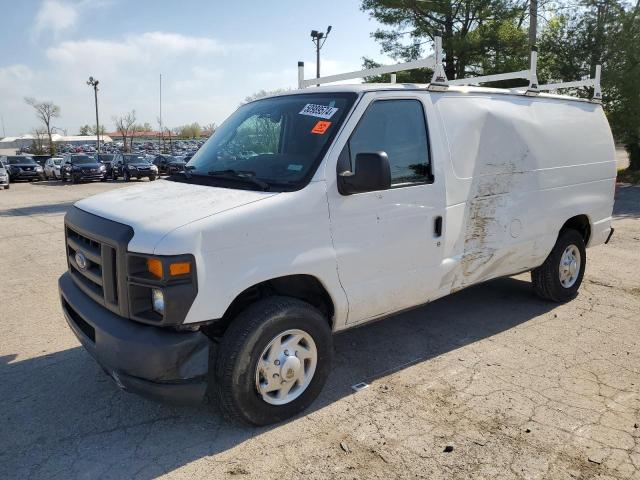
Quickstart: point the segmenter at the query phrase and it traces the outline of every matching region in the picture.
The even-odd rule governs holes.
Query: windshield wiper
[[[264,191],[270,190],[270,186],[268,183],[258,179],[252,176],[255,172],[247,171],[241,171],[230,169],[220,170],[210,171],[206,174],[211,177],[235,179],[249,183],[259,187]]]

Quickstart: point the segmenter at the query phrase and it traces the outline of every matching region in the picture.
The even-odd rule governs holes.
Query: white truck
[[[612,136],[600,103],[538,92],[534,83],[526,92],[434,83],[429,85],[367,84],[303,89],[251,102],[234,112],[188,163],[186,171],[162,181],[104,193],[75,203],[65,217],[68,271],[58,280],[64,314],[76,336],[121,388],[156,398],[191,403],[214,397],[230,417],[258,425],[281,421],[305,409],[319,394],[331,369],[332,333],[393,315],[489,279],[531,271],[533,290],[544,299],[563,303],[577,294],[586,266],[586,248],[607,242],[612,233],[611,220],[616,171]]]

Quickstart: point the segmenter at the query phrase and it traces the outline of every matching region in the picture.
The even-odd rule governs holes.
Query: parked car
[[[7,161],[9,168],[10,181],[13,182],[17,180],[39,181],[44,179],[44,171],[42,166],[38,165],[32,157],[28,156],[7,156]]]
[[[36,163],[44,168],[45,164],[48,159],[52,157],[52,155],[40,155],[30,154],[29,156],[34,159]]]
[[[61,169],[61,179],[64,183],[68,180],[75,184],[84,181],[91,181],[95,180],[106,181],[106,167],[95,159],[95,157],[81,154],[66,156]]]
[[[52,179],[61,179],[61,169],[62,163],[64,159],[63,157],[52,157],[45,161],[44,168],[44,173],[45,179],[51,180]]]
[[[3,189],[9,189],[10,185],[8,167],[6,164],[6,156],[2,156],[4,157],[0,157],[0,187]]]
[[[119,177],[123,177],[125,181],[129,182],[133,178],[139,179],[147,177],[151,181],[155,181],[159,174],[156,166],[146,160],[143,156],[134,154],[123,154],[114,162],[112,169],[112,179],[116,181]]]
[[[178,173],[184,170],[184,167],[186,164],[182,159],[171,155],[161,154],[156,156],[153,162],[157,167],[160,174],[165,174],[163,175]]]
[[[280,421],[302,411],[318,396],[331,370],[332,333],[408,310],[489,279],[531,271],[534,292],[547,301],[564,302],[574,298],[581,284],[587,259],[585,248],[608,242],[612,234],[611,221],[616,172],[613,138],[601,104],[565,96],[543,94],[532,96],[512,91],[453,85],[438,90],[412,86],[362,84],[321,87],[253,101],[240,107],[195,154],[184,173],[172,176],[160,184],[113,191],[77,202],[65,216],[69,270],[58,280],[63,309],[70,328],[121,388],[161,398],[197,403],[209,392],[228,416],[257,426]]]
[[[106,178],[112,178],[112,165],[114,161],[116,161],[120,154],[114,153],[102,153],[100,154],[95,154],[96,160],[103,164],[105,167],[106,174]]]

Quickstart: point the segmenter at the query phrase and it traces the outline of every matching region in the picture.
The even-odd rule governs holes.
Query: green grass
[[[617,174],[617,182],[636,184],[640,184],[640,170],[633,170],[625,169],[623,170],[619,170]]]

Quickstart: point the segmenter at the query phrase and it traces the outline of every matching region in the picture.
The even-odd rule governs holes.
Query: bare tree
[[[135,130],[136,115],[135,110],[133,110],[122,116],[118,117],[113,116],[113,120],[117,130],[122,135],[124,147],[125,152],[129,151],[127,144],[127,139],[130,135],[132,136]]]
[[[51,155],[55,155],[55,146],[52,140],[52,132],[51,134],[52,127],[51,123],[53,118],[58,118],[60,115],[60,107],[49,101],[41,102],[32,97],[25,97],[25,102],[34,108],[37,117],[41,120],[45,127],[49,142],[49,150]]]
[[[203,131],[202,134],[203,132],[206,136],[210,136],[214,134],[217,127],[217,126],[215,122],[214,122],[207,124],[202,127]]]
[[[37,128],[32,131],[33,138],[32,145],[32,149],[31,153],[38,155],[42,155],[46,153],[45,146],[47,135],[47,131],[42,128]]]

